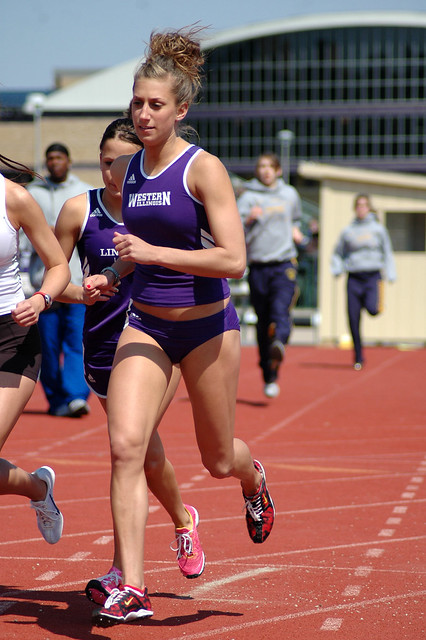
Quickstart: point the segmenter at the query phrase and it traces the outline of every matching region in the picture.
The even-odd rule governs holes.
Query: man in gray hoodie
[[[338,276],[344,272],[348,272],[347,287],[347,308],[350,330],[352,335],[354,347],[354,370],[361,370],[364,362],[360,328],[361,311],[364,307],[370,315],[374,316],[380,313],[383,307],[383,275],[391,282],[396,281],[396,272],[391,243],[387,230],[378,220],[376,215],[372,210],[369,196],[365,194],[358,194],[355,199],[354,205],[355,211],[355,218],[341,233],[332,255],[331,264],[331,271],[334,276]]]
[[[280,389],[277,382],[279,368],[284,358],[284,347],[289,338],[292,325],[290,311],[296,297],[297,251],[295,244],[302,242],[303,236],[299,228],[302,213],[300,198],[295,188],[286,184],[281,177],[282,171],[278,157],[272,153],[265,153],[258,157],[256,168],[256,176],[245,185],[245,190],[239,198],[237,203],[245,231],[249,272],[250,299],[257,316],[257,340],[260,359],[259,364],[263,373],[265,396],[272,398],[278,396]]]

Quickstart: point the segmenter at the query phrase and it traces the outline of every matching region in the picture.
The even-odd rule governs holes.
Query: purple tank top
[[[109,266],[117,259],[117,253],[113,240],[114,231],[127,232],[123,223],[119,223],[109,214],[102,201],[101,196],[104,189],[95,189],[87,192],[87,210],[77,247],[84,277],[99,273],[104,267]],[[118,293],[107,301],[99,302],[86,307],[83,335],[83,343],[86,347],[89,343],[92,351],[99,345],[99,350],[104,346],[116,343],[122,331],[126,317],[126,313],[129,303],[132,278],[133,273],[121,280]]]
[[[186,176],[191,163],[201,149],[191,144],[169,165],[159,174],[151,177],[145,174],[143,168],[144,151],[137,152],[130,160],[123,185],[123,218],[128,232],[155,246],[164,246],[186,250],[207,249],[213,247],[214,243],[203,204],[192,196],[187,185]],[[161,266],[136,264],[131,297],[134,301],[154,306],[171,307],[181,307],[201,305],[224,299],[230,295],[227,279],[197,276],[172,270]]]

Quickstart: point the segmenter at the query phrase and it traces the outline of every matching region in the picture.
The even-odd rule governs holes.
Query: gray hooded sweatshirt
[[[49,225],[54,228],[58,216],[62,206],[69,198],[79,195],[94,187],[84,182],[73,173],[68,173],[67,179],[60,183],[55,183],[47,176],[42,180],[36,180],[28,185],[27,189],[40,206]],[[75,248],[69,263],[71,274],[71,283],[81,286],[82,278],[81,266],[77,251]],[[27,249],[25,238],[22,244],[20,239],[21,251]]]
[[[387,230],[377,219],[374,213],[370,212],[364,219],[355,218],[341,233],[331,259],[331,270],[333,275],[337,276],[344,272],[353,273],[362,272],[381,271],[386,279],[390,281],[396,281],[396,272],[391,243]]]
[[[237,204],[244,227],[245,232],[248,264],[256,263],[282,262],[297,257],[297,252],[293,239],[293,226],[299,226],[302,214],[300,198],[295,188],[285,183],[282,179],[278,179],[275,188],[264,186],[258,179],[254,178],[246,183],[246,189],[238,199]],[[251,210],[255,205],[262,208],[264,214],[251,223],[246,223]]]

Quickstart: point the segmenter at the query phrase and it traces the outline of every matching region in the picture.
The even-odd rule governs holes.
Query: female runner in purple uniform
[[[135,134],[132,121],[127,118],[120,118],[112,122],[104,132],[100,145],[100,167],[105,188],[92,190],[70,199],[64,204],[57,221],[55,232],[67,257],[71,256],[73,249],[77,246],[84,276],[97,273],[114,262],[116,252],[113,241],[114,231],[125,232],[121,210],[121,195],[111,175],[110,166],[118,156],[136,152],[142,145]],[[103,296],[94,291],[89,292],[71,282],[60,298],[61,301],[87,304],[83,334],[85,378],[89,386],[98,397],[105,411],[108,384],[117,343],[123,328],[129,303],[132,274],[122,279],[115,291]],[[145,462],[145,471],[149,488],[170,515],[176,530],[177,560],[181,571],[186,578],[197,578],[204,570],[204,555],[197,535],[198,513],[194,507],[183,504],[172,464],[165,456],[160,436],[155,430],[150,441]],[[118,549],[115,544],[113,565],[106,575],[89,581],[86,587],[86,594],[94,603],[103,604],[113,589],[121,584],[121,563]],[[157,425],[174,395],[180,379],[179,367],[175,366],[157,420]]]
[[[266,487],[263,466],[253,459],[247,446],[242,440],[234,438],[234,424],[240,355],[239,325],[226,278],[242,277],[245,267],[245,239],[231,183],[225,168],[217,158],[187,142],[179,134],[178,129],[198,91],[203,58],[195,30],[152,35],[146,59],[136,72],[133,85],[132,116],[137,134],[145,150],[116,160],[111,172],[117,184],[123,185],[123,217],[128,233],[116,233],[114,240],[120,259],[109,272],[86,279],[84,287],[104,290],[114,285],[130,265],[135,263],[129,319],[118,343],[108,392],[107,407],[112,458],[111,500],[115,531],[120,545],[124,588],[114,590],[102,608],[94,612],[93,620],[96,625],[105,626],[153,615],[143,575],[144,536],[148,510],[147,491],[143,468],[147,447],[172,374],[173,364],[180,363],[192,407],[197,439],[203,463],[214,478],[234,477],[241,482],[246,508],[246,522],[253,542],[263,542],[273,526],[274,507]]]

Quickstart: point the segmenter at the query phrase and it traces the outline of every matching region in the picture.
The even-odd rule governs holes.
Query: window
[[[394,251],[414,251],[418,252],[425,251],[426,247],[426,213],[401,213],[394,212],[386,214],[386,224],[391,240]]]

